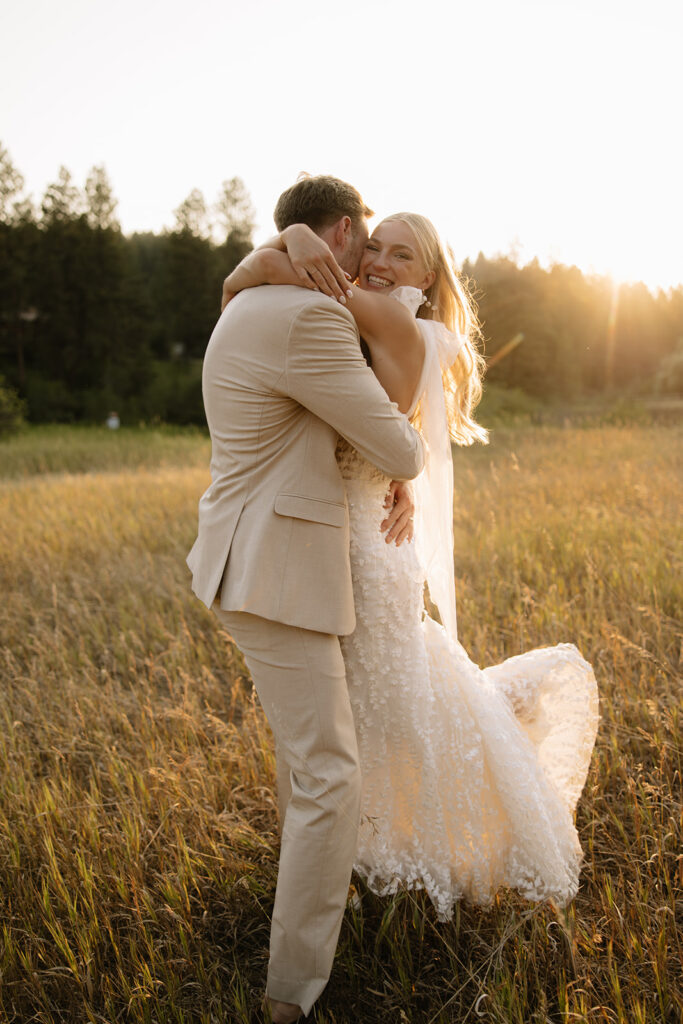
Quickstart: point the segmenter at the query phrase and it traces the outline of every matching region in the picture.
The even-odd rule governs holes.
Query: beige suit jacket
[[[349,311],[330,298],[295,286],[264,286],[243,291],[229,304],[215,327],[204,359],[203,396],[212,441],[211,484],[200,500],[198,537],[188,557],[195,594],[210,607],[220,590],[220,608],[248,612],[271,620],[333,634],[349,634],[355,627],[349,556],[348,513],[343,483],[334,454],[339,434],[393,479],[413,479],[424,464],[423,441],[382,389],[360,353],[358,330]]]

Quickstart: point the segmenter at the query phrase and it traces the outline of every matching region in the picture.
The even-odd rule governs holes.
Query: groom
[[[308,1013],[329,978],[346,900],[357,839],[361,782],[355,733],[338,636],[353,632],[355,621],[349,560],[348,514],[343,483],[334,455],[339,434],[392,479],[410,479],[420,473],[425,458],[421,438],[392,404],[361,356],[357,327],[348,309],[319,292],[291,286],[262,286],[240,292],[225,309],[210,339],[204,362],[203,395],[212,442],[211,484],[200,500],[198,538],[188,557],[195,593],[214,610],[241,649],[274,735],[278,757],[282,844],[271,931],[267,992],[274,1020],[286,1023]],[[274,216],[278,230],[303,221],[327,242],[340,267],[355,278],[368,234],[366,219],[371,214],[354,187],[329,176],[302,179],[280,196]]]

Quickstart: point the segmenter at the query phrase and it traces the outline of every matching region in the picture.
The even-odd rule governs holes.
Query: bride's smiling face
[[[434,280],[435,274],[426,267],[420,255],[416,240],[412,230],[404,221],[389,221],[379,224],[368,241],[360,263],[359,276],[359,285],[363,290],[390,293],[395,287],[410,286],[422,289],[428,288]]]

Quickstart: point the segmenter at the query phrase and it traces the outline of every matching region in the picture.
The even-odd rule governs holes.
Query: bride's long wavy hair
[[[454,363],[442,373],[451,439],[459,445],[470,445],[476,441],[488,444],[488,431],[474,420],[473,413],[482,396],[482,381],[486,363],[477,345],[483,340],[474,302],[455,268],[452,252],[445,247],[431,221],[422,215],[403,212],[387,216],[383,222],[403,222],[409,227],[415,237],[420,255],[427,269],[435,272],[435,280],[424,293],[431,306],[425,302],[419,308],[417,317],[441,321],[447,328],[464,338],[464,342]]]

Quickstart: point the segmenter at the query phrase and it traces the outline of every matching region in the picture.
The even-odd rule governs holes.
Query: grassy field
[[[265,970],[278,852],[273,760],[268,731],[238,653],[190,591],[184,557],[194,538],[197,500],[207,482],[208,442],[199,432],[39,429],[0,444],[0,536],[2,679],[0,690],[0,1022],[204,1022],[256,1022]],[[420,893],[382,901],[359,886],[361,906],[347,911],[332,979],[313,1014],[319,1024],[410,1022],[415,1024],[680,1023],[683,1001],[683,876],[681,786],[680,580],[681,436],[675,427],[531,428],[495,431],[491,447],[457,451],[455,523],[459,624],[462,641],[481,665],[534,646],[572,640],[594,665],[601,693],[602,718],[591,770],[576,816],[585,858],[579,895],[565,913],[502,893],[487,911],[461,904],[452,924],[441,925]]]

